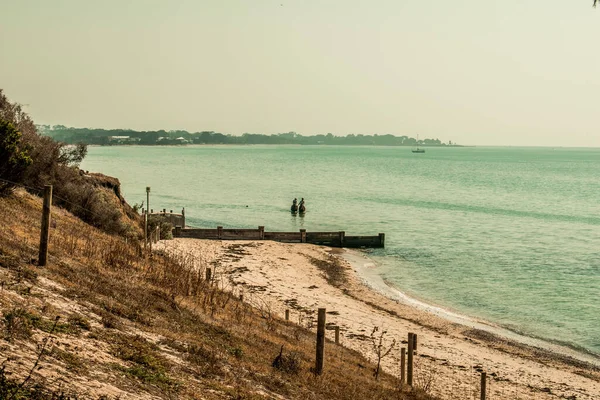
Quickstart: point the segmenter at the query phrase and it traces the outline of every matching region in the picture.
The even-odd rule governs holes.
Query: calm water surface
[[[197,227],[253,227],[264,225],[267,230],[343,230],[352,235],[386,233],[386,248],[372,253],[380,275],[404,292],[419,299],[471,316],[485,319],[526,335],[568,344],[581,350],[600,354],[600,149],[502,148],[429,148],[425,154],[412,154],[410,148],[307,146],[212,146],[156,147],[91,147],[82,168],[118,177],[129,204],[145,202],[145,186],[151,186],[151,208],[180,210],[185,206],[188,224]],[[304,218],[292,217],[288,211],[293,197],[306,199],[308,212]]]

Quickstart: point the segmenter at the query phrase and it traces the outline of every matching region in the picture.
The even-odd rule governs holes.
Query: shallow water
[[[212,146],[156,147],[91,147],[82,168],[118,177],[121,181],[124,195],[130,204],[145,202],[145,186],[152,186],[150,208],[179,211],[185,206],[188,225],[200,227],[253,227],[264,225],[267,230],[345,230],[348,235],[386,233],[386,249],[372,251],[370,257],[377,262],[377,274],[410,296],[467,315],[491,321],[520,333],[570,345],[581,350],[600,354],[600,325],[596,323],[600,310],[600,149],[502,148],[428,148],[426,154],[412,154],[410,148],[307,146]],[[293,197],[306,197],[308,211],[305,217],[292,217],[288,211]]]

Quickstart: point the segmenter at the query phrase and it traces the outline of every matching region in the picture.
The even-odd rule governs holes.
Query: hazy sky
[[[339,135],[351,133],[409,135],[477,145],[600,146],[600,9],[592,9],[593,0],[382,0],[378,1],[328,0],[171,0],[0,0],[0,84],[9,98],[24,104],[37,123],[102,128],[213,130],[230,134],[296,132],[306,135],[329,132]]]

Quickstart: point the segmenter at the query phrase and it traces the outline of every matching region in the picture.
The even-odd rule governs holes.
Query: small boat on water
[[[412,149],[412,153],[425,153],[425,149],[421,148],[419,148],[419,137],[417,134],[417,141],[416,148],[414,148]]]

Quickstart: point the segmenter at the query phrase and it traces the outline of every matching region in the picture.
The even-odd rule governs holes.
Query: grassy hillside
[[[397,379],[384,374],[376,381],[373,376],[374,367],[358,354],[328,342],[326,346],[325,373],[317,378],[309,369],[314,365],[315,333],[300,326],[280,320],[264,310],[254,309],[229,292],[221,290],[227,283],[209,285],[192,268],[193,260],[175,259],[156,254],[145,254],[136,242],[104,233],[59,208],[53,208],[49,261],[46,268],[36,267],[42,200],[18,189],[13,195],[0,199],[0,312],[0,398],[15,399],[87,398],[250,399],[429,399],[424,393],[399,390]],[[279,363],[273,362],[280,353]]]

